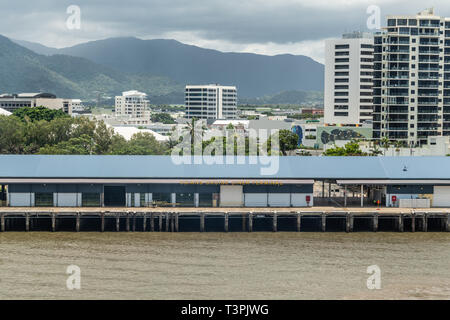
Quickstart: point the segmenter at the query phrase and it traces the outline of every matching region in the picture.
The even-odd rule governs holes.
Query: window
[[[35,206],[38,207],[49,207],[53,206],[53,193],[35,193]]]
[[[100,199],[100,193],[82,193],[82,206],[85,207],[97,207],[101,206]]]
[[[335,112],[334,115],[339,117],[342,116],[348,116],[348,112]]]
[[[349,48],[349,44],[344,44],[340,45],[335,45],[335,49],[347,49]]]
[[[153,193],[152,198],[153,202],[158,206],[169,206],[171,203],[171,193]]]

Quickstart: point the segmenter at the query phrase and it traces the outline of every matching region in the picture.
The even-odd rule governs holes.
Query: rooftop
[[[186,164],[178,165],[173,162],[170,156],[99,156],[35,155],[0,155],[0,178],[137,178],[176,178],[193,179],[197,178],[222,179],[230,178],[249,179],[350,179],[357,179],[434,180],[450,180],[450,157],[299,157],[293,156],[279,157],[279,169],[277,174],[272,176],[262,175],[260,169],[270,165],[262,165],[261,159],[256,157],[244,157],[245,164]],[[249,164],[250,159],[257,160],[257,164]]]

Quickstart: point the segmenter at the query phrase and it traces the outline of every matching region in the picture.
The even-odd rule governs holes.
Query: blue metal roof
[[[247,164],[217,164],[213,165],[201,164],[188,164],[178,165],[173,163],[170,156],[93,156],[31,155],[0,155],[0,178],[186,178],[231,178],[318,179],[450,179],[450,157],[296,157],[279,157],[279,171],[274,175],[265,175],[261,173],[261,168],[269,166],[260,164],[249,164],[249,157],[245,158]]]

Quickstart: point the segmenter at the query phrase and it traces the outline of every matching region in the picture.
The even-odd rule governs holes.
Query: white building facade
[[[450,18],[445,18],[435,15],[434,9],[427,9],[416,15],[395,15],[387,17],[387,25],[381,33],[375,35],[374,72],[374,138],[400,141],[411,146],[426,144],[429,136],[450,136]]]
[[[235,86],[222,86],[214,84],[209,85],[187,85],[185,91],[186,118],[191,119],[191,118],[204,119],[235,119],[237,111],[237,90]]]
[[[149,105],[149,101],[147,95],[147,94],[134,90],[130,91],[122,92],[122,96],[115,96],[115,116],[123,116],[133,118],[142,118]]]
[[[355,32],[348,34],[344,34],[342,39],[332,39],[326,41],[325,60],[324,120],[326,124],[333,125],[358,125],[368,120],[372,120],[373,102],[372,98],[373,72],[373,36],[368,33]]]
[[[42,106],[50,109],[57,110],[61,110],[68,114],[72,114],[72,100],[70,99],[57,98],[56,95],[49,93],[21,93],[17,94],[0,94],[0,108],[10,112],[14,112],[17,109],[25,107],[38,107]]]

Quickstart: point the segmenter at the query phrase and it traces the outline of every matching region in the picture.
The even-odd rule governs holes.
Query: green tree
[[[37,121],[42,120],[51,121],[57,118],[69,118],[70,116],[61,110],[55,110],[47,108],[42,106],[36,107],[25,107],[17,109],[12,114],[17,117],[23,121]]]
[[[143,133],[138,133],[134,134],[128,142],[124,144],[118,143],[115,144],[115,148],[111,152],[112,154],[123,155],[161,155],[166,154],[166,149],[164,144],[160,143],[156,140],[152,134],[147,132]]]
[[[347,143],[344,147],[340,147],[336,146],[327,150],[322,154],[325,156],[367,156],[367,153],[362,152],[358,143],[354,141]]]
[[[173,124],[177,123],[175,121],[169,114],[165,113],[157,113],[151,115],[151,121],[154,122],[160,122],[166,124]]]
[[[24,149],[24,126],[22,122],[16,117],[12,116],[6,116],[0,115],[0,152],[3,154],[16,154],[23,153]]]
[[[94,148],[94,144],[93,140],[90,136],[86,135],[82,135],[82,136],[69,139],[68,141],[64,141],[52,146],[48,145],[44,147],[40,148],[38,154],[55,155],[87,155],[91,154]]]
[[[283,129],[279,131],[279,145],[280,151],[282,155],[287,155],[288,150],[289,151],[294,150],[297,148],[298,140],[298,135],[289,130]],[[270,152],[271,149],[272,141],[274,138],[273,134],[268,140],[267,143],[267,148]]]

